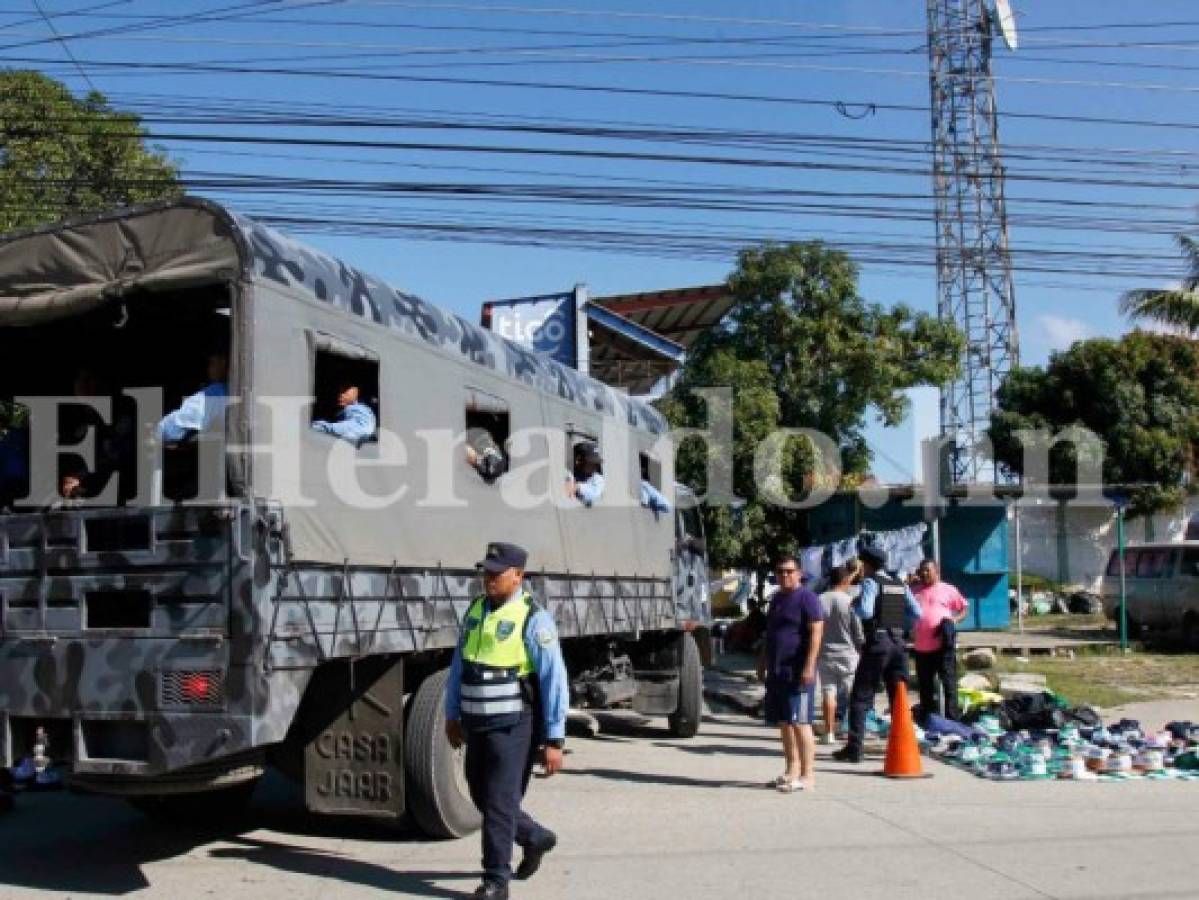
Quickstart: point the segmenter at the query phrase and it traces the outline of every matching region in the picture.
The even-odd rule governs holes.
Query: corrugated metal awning
[[[700,335],[719,324],[735,302],[726,284],[713,285],[594,298],[592,302],[604,307],[686,348],[691,346]]]

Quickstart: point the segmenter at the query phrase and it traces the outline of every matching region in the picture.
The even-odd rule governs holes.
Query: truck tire
[[[442,669],[427,677],[417,690],[410,704],[405,734],[404,758],[408,789],[407,796],[407,809],[414,822],[428,836],[441,839],[459,838],[477,830],[481,825],[481,817],[469,795],[463,767],[464,749],[456,751],[450,746],[445,734],[444,697],[449,670]]]
[[[698,733],[703,711],[703,673],[699,650],[691,633],[685,633],[680,636],[681,646],[681,659],[679,683],[679,693],[677,709],[668,719],[670,732],[673,736],[681,738],[692,738]]]

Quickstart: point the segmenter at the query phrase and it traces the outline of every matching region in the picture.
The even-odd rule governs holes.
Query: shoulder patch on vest
[[[547,628],[541,628],[536,630],[535,635],[535,639],[538,645],[542,647],[548,647],[552,645],[554,638],[552,631]]]

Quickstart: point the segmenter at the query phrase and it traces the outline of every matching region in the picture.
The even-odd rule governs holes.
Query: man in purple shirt
[[[824,609],[817,595],[801,586],[801,567],[795,555],[785,554],[776,563],[775,572],[780,588],[772,597],[766,619],[765,640],[758,660],[757,675],[766,684],[765,707],[766,724],[779,726],[785,757],[785,771],[771,785],[784,793],[813,789],[814,778],[815,742],[811,725],[815,702],[816,665],[823,631]]]

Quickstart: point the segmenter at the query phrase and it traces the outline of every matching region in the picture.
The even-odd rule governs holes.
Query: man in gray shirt
[[[851,608],[853,593],[863,571],[858,559],[851,559],[844,564],[833,568],[829,575],[829,589],[819,597],[825,612],[824,638],[818,661],[818,672],[821,685],[825,731],[822,742],[831,745],[835,739],[838,708],[847,709],[850,690],[864,637],[861,621]]]

